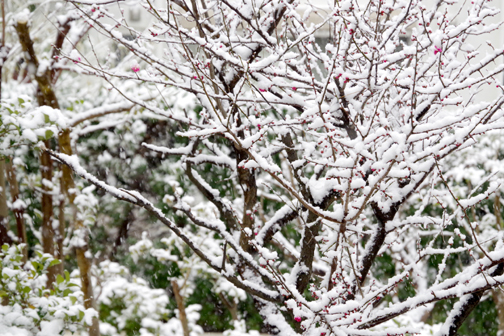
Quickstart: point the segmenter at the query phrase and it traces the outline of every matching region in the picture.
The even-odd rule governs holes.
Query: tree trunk
[[[73,190],[75,187],[72,172],[68,166],[61,164],[59,166],[62,173],[60,180],[60,188],[62,193],[65,197],[60,200],[59,209],[59,216],[58,214],[59,224],[58,231],[56,232],[57,236],[56,243],[57,241],[57,254],[62,263],[58,265],[61,273],[63,273],[64,267],[64,248],[63,244],[65,236],[66,225],[65,212],[66,198],[69,204],[73,205],[75,197]],[[72,155],[70,133],[70,129],[65,129],[59,134],[58,139],[59,148],[61,152],[68,155]]]
[[[7,197],[6,193],[5,172],[5,159],[0,157],[0,189],[1,187],[0,194],[0,245],[7,244],[11,244],[12,241],[8,234],[8,216]]]
[[[52,183],[52,160],[48,152],[44,151],[41,155],[42,195],[42,211],[43,215],[42,234],[43,253],[49,253],[53,256],[57,256],[54,249],[54,229],[52,225],[53,219],[52,189],[48,183]],[[60,109],[51,82],[51,74],[49,69],[44,72],[36,71],[33,75],[38,85],[37,90],[37,98],[39,106],[46,105],[56,109]],[[39,62],[33,46],[33,42],[30,36],[28,22],[21,16],[14,26],[18,35],[20,44],[25,56],[26,63],[32,65],[35,69],[39,69]],[[59,269],[57,265],[49,268],[48,275],[47,287],[51,289]],[[45,140],[45,146],[48,150],[51,148],[49,140]]]
[[[181,296],[179,287],[175,279],[171,282],[172,284],[173,291],[176,301],[179,312],[179,318],[181,322],[183,328],[183,332],[184,336],[189,336],[189,329],[188,322],[185,310],[185,306],[183,301],[183,297]]]
[[[74,206],[75,194],[73,191],[75,184],[72,171],[67,165],[61,165],[62,172],[61,183],[61,191],[67,198],[69,203],[73,208],[75,221],[74,226],[75,234],[81,235],[79,241],[84,243],[75,247],[81,280],[81,289],[84,295],[84,305],[86,309],[92,308],[97,309],[94,297],[90,271],[91,269],[91,261],[85,256],[89,253],[88,246],[88,235],[82,221],[77,218],[78,209]],[[59,135],[58,139],[60,151],[68,156],[74,154],[71,147],[70,130],[65,128]],[[98,318],[93,318],[92,323],[88,328],[89,336],[98,336],[100,335]],[[65,228],[64,219],[64,200],[60,205],[60,233],[63,237]],[[61,255],[63,255],[63,245],[61,241]]]
[[[81,274],[82,286],[86,308],[94,308],[95,304],[91,280],[89,272],[91,263],[86,257],[87,248],[87,243],[80,246],[76,247],[77,260],[79,268]],[[59,104],[52,85],[52,74],[50,68],[43,73],[36,72],[34,76],[38,86],[37,95],[39,106],[46,105],[59,110]],[[37,70],[39,67],[39,62],[33,46],[33,42],[30,36],[29,31],[28,22],[18,20],[15,25],[16,30],[18,34],[21,46],[25,54],[25,58],[26,62],[32,64]],[[67,197],[69,204],[73,206],[75,195],[71,191],[75,186],[72,173],[69,167],[63,166],[62,170],[61,187],[62,193]],[[72,155],[70,133],[70,129],[65,129],[58,135],[58,140],[61,152],[68,155]],[[65,204],[64,201],[60,203],[60,219],[58,249],[58,256],[63,260],[63,241],[65,228],[64,209]],[[97,318],[93,318],[93,322],[88,331],[90,336],[97,336],[100,334],[99,329],[99,322]],[[83,240],[87,241],[87,237],[82,222],[76,221],[74,229],[77,231],[82,230]],[[47,156],[50,160],[49,152],[44,152],[43,157]],[[52,231],[51,241],[54,241],[54,232]],[[77,209],[74,208],[75,213],[74,218],[77,218]],[[63,43],[64,39],[60,39],[57,45]],[[51,198],[51,218],[52,216],[52,196]],[[52,245],[52,253],[54,256],[54,245]],[[45,148],[50,148],[47,143]],[[47,212],[43,211],[45,217]]]
[[[86,229],[81,220],[76,220],[75,225],[75,234],[80,236],[79,242],[84,242],[79,246],[75,247],[80,274],[81,284],[81,289],[84,294],[84,307],[87,309],[92,308],[96,309],[95,301],[90,271],[91,271],[91,263],[86,254],[88,254],[87,236]],[[89,336],[98,336],[100,335],[98,318],[94,317],[91,324],[88,329]]]
[[[504,336],[504,294],[503,290],[499,288],[496,288],[492,290],[492,294],[493,298],[498,314],[498,329],[497,336]]]
[[[497,336],[504,336],[504,291],[498,287],[494,289],[493,288],[492,293],[493,298],[498,314],[498,329]],[[501,207],[499,193],[496,193],[494,203],[494,213],[496,217],[496,221],[498,226],[502,231],[503,228],[503,221],[501,215]]]
[[[9,244],[12,242],[8,234],[8,212],[6,192],[5,181],[5,158],[0,158],[0,218],[0,246],[6,243]],[[5,7],[4,0],[0,1],[2,16],[2,34],[1,49],[4,50],[5,40]],[[3,66],[0,66],[0,98],[1,100],[2,84],[2,72]]]
[[[52,160],[48,152],[43,151],[41,155],[41,166],[40,166],[42,178],[42,202],[41,204],[43,216],[42,231],[42,238],[43,252],[55,256],[54,245],[53,213],[52,194],[52,179],[53,175]],[[53,284],[56,278],[58,269],[56,265],[50,267],[48,271],[47,288],[53,288]],[[46,148],[50,148],[50,143],[47,139],[44,143],[45,143]]]
[[[24,212],[24,207],[16,203],[19,199],[19,188],[14,167],[10,159],[6,164],[7,179],[9,184],[13,207],[12,208],[16,222],[18,239],[20,243],[24,243],[26,245],[23,249],[23,263],[26,263],[28,255],[28,243],[26,229],[23,216]]]
[[[64,274],[64,247],[63,242],[64,242],[66,222],[65,221],[65,199],[61,198],[59,203],[58,210],[58,227],[55,231],[55,243],[56,241],[55,257],[59,259],[60,263],[56,266],[58,274]]]

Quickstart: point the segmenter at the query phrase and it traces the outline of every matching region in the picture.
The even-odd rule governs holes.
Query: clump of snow
[[[15,17],[16,22],[21,23],[19,24],[24,24],[28,23],[29,19],[30,12],[29,12],[28,8],[26,8],[17,13]]]

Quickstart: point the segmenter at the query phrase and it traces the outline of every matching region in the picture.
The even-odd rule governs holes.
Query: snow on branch
[[[78,60],[75,69],[107,80],[146,83],[162,95],[166,88],[183,91],[198,104],[197,108],[177,108],[120,92],[127,101],[165,119],[176,131],[167,142],[141,144],[164,160],[179,160],[183,165],[184,191],[215,210],[217,219],[198,216],[179,196],[175,208],[193,222],[196,230],[213,230],[231,248],[214,262],[152,204],[137,192],[121,190],[105,185],[113,196],[146,208],[184,240],[206,262],[253,295],[268,301],[268,309],[257,303],[270,327],[286,334],[292,333],[284,318],[277,321],[266,316],[276,308],[274,316],[290,316],[300,331],[316,335],[381,335],[413,332],[408,325],[393,329],[386,322],[399,316],[413,320],[409,312],[427,303],[477,293],[497,286],[503,282],[502,274],[490,275],[490,268],[504,261],[495,226],[472,210],[490,200],[501,190],[493,177],[474,189],[444,170],[452,160],[473,147],[490,132],[504,128],[504,114],[501,82],[503,48],[470,45],[501,27],[491,21],[498,13],[488,1],[478,0],[463,5],[441,0],[428,7],[421,1],[370,0],[364,7],[358,0],[337,1],[326,8],[311,1],[274,0],[268,1],[194,1],[174,0],[159,8],[149,1],[139,3],[152,21],[145,30],[137,30],[103,2],[98,6],[74,2],[84,20],[112,42],[128,49],[135,66],[111,68]],[[399,303],[399,291],[407,283],[416,292]],[[464,255],[469,262],[455,264],[449,257],[454,254]],[[458,274],[450,278],[445,271],[451,261]],[[437,263],[427,261],[439,254],[443,260]],[[91,183],[104,184],[81,172]],[[486,92],[494,92],[493,97],[482,99]],[[381,270],[390,265],[391,276]],[[97,109],[93,115],[107,112]]]
[[[221,269],[219,265],[214,262],[202,251],[197,246],[187,232],[182,231],[178,226],[164,215],[161,210],[157,208],[149,201],[136,191],[126,190],[121,188],[119,189],[109,185],[90,174],[79,164],[78,157],[74,155],[70,156],[60,153],[49,151],[50,155],[62,163],[69,166],[77,175],[100,188],[104,190],[118,199],[123,200],[142,207],[158,218],[161,222],[167,226],[179,237],[204,261],[212,268],[223,275],[229,281],[238,287],[245,290],[250,293],[268,301],[279,301],[279,294],[274,291],[264,288],[258,287],[253,283],[246,280],[240,280],[231,273],[224,269]],[[245,261],[255,268],[261,273],[264,273],[251,258],[243,252],[232,236],[231,236],[223,230],[219,230],[220,225],[213,224],[212,226],[220,232],[231,246],[245,259]],[[263,276],[269,276],[266,272]]]

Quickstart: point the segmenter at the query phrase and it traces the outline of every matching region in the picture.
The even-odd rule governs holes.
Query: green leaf
[[[64,282],[64,278],[60,275],[62,274],[58,274],[56,280],[56,282],[58,285]]]
[[[70,274],[66,269],[64,272],[66,281],[69,282],[70,280]]]
[[[21,106],[24,102],[25,104],[25,101],[21,98],[18,97],[18,101]]]
[[[52,138],[52,137],[54,134],[54,132],[50,130],[46,130],[45,135],[45,140],[47,140],[51,138]]]
[[[7,296],[7,292],[3,290],[0,290],[0,297],[2,297]]]
[[[63,292],[63,297],[67,297],[68,295],[72,293],[72,292],[71,290],[67,288],[67,290],[66,288]]]
[[[82,320],[85,314],[83,311],[79,311],[79,320]]]
[[[28,286],[26,286],[23,288],[23,292],[26,294],[28,294],[31,290],[32,289]]]
[[[57,265],[61,263],[58,259],[54,259],[50,262],[49,267],[51,267]]]
[[[5,252],[7,252],[9,248],[9,245],[5,244],[2,245],[2,250]]]
[[[31,263],[35,270],[35,272],[39,272],[41,270],[41,266],[40,263],[36,262],[37,261],[32,261]]]
[[[77,298],[75,296],[71,296],[69,297],[73,305],[77,302]]]

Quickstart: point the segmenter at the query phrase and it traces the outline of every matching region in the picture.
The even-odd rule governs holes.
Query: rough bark
[[[37,93],[37,98],[39,106],[50,106],[54,108],[60,108],[51,84],[51,77],[49,69],[42,73],[38,72],[39,62],[33,46],[33,42],[30,36],[28,22],[22,21],[17,21],[15,26],[19,39],[27,64],[31,64],[34,70],[32,74],[38,84]],[[56,257],[54,246],[54,230],[52,225],[53,219],[52,188],[49,187],[52,182],[52,160],[48,152],[44,151],[40,157],[40,166],[42,178],[42,200],[41,204],[43,216],[42,231],[42,242],[44,253],[48,253]],[[56,275],[59,270],[58,266],[51,266],[48,271],[47,287],[52,289],[52,285],[56,278]],[[52,148],[49,140],[44,141],[46,149]]]
[[[63,242],[65,237],[66,223],[65,212],[66,198],[69,204],[74,204],[75,195],[72,191],[75,187],[72,172],[67,165],[60,164],[59,167],[62,172],[60,180],[60,188],[64,197],[61,198],[59,206],[59,217],[58,215],[59,223],[58,232],[56,232],[57,240],[57,257],[61,260],[61,264],[58,265],[62,274],[64,267],[64,259]],[[68,155],[72,155],[71,141],[70,136],[70,129],[66,129],[58,134],[58,144],[61,152]]]
[[[56,244],[55,253],[55,258],[60,259],[60,264],[56,265],[57,273],[60,274],[64,274],[64,246],[63,241],[64,243],[65,229],[65,200],[61,197],[58,209],[58,227],[55,231],[55,240]]]
[[[502,289],[500,288],[494,288],[496,289],[492,289],[492,294],[493,298],[498,314],[498,329],[497,336],[504,336],[504,293]]]
[[[363,284],[380,248],[382,246],[386,236],[385,226],[388,221],[393,219],[397,211],[397,207],[392,208],[389,213],[383,213],[379,208],[376,203],[372,203],[371,206],[375,215],[378,221],[378,225],[374,235],[370,243],[370,248],[368,253],[363,257],[362,266],[360,273],[359,280],[361,284]]]
[[[5,172],[5,159],[0,157],[0,189],[1,187],[0,196],[0,245],[7,244],[11,244],[12,241],[8,234],[8,216],[7,197],[6,193]]]
[[[320,220],[317,220],[317,216],[310,212],[308,216],[308,222],[305,226],[304,233],[301,245],[301,250],[299,264],[304,269],[299,275],[296,282],[296,287],[299,293],[303,293],[308,284],[312,274],[312,270],[315,250],[316,244],[317,243],[316,238],[320,229],[321,229],[322,223]]]
[[[52,192],[53,162],[48,152],[44,151],[41,153],[40,160],[41,164],[40,167],[42,179],[42,194],[41,209],[43,214],[42,229],[42,244],[44,253],[47,253],[55,257],[54,240],[53,217],[53,201]],[[47,288],[52,288],[57,274],[58,269],[56,264],[48,269]],[[46,139],[45,143],[46,148],[50,148],[50,143]]]
[[[313,264],[315,249],[317,242],[316,238],[322,226],[322,222],[319,220],[318,216],[311,212],[309,212],[304,230],[303,237],[301,244],[301,250],[299,264],[304,269],[299,275],[296,282],[296,287],[299,292],[303,293],[310,280],[313,270]],[[319,204],[315,204],[311,195],[301,177],[296,169],[292,169],[292,173],[298,184],[304,198],[313,204],[325,210],[333,201],[334,195],[331,194]],[[282,141],[286,147],[285,148],[288,160],[291,164],[296,161],[298,157],[292,137],[290,133],[288,133],[282,137]],[[298,213],[294,212],[285,219],[290,220],[298,216]]]
[[[38,84],[37,99],[40,106],[46,105],[59,110],[59,104],[52,86],[50,69],[48,69],[44,72],[37,71],[39,67],[39,62],[33,46],[33,42],[30,36],[28,22],[18,21],[15,26],[22,49],[25,55],[25,59],[27,63],[33,65],[34,73],[32,74]]]
[[[0,157],[0,188],[2,188],[0,192],[0,245],[13,243],[8,235],[8,213],[6,193],[5,180],[5,159]],[[0,2],[2,17],[2,38],[0,47],[1,55],[4,55],[0,61],[0,82],[0,98],[1,100],[2,86],[2,77],[3,63],[7,57],[8,53],[5,46],[5,5],[4,0]]]
[[[315,248],[317,244],[317,237],[322,227],[322,222],[316,214],[309,212],[307,218],[306,224],[305,225],[303,238],[301,244],[301,248],[299,264],[305,269],[300,273],[296,281],[296,287],[299,292],[303,293],[311,278],[313,271],[313,263],[315,252]],[[322,209],[326,210],[334,201],[335,194],[331,193],[319,203],[314,203],[310,195],[310,203]],[[345,230],[343,225],[341,230]]]
[[[96,305],[90,272],[91,268],[91,261],[85,256],[89,253],[88,242],[88,236],[87,231],[81,220],[77,219],[74,223],[74,229],[76,233],[81,235],[81,240],[82,244],[75,248],[81,280],[81,289],[84,295],[84,304],[86,309],[91,308],[96,309]],[[72,170],[68,166],[61,164],[62,171],[61,184],[61,190],[74,210],[74,218],[77,218],[77,209],[74,204],[75,195],[72,191],[75,187]],[[64,129],[58,136],[59,147],[61,152],[67,155],[72,155],[73,153],[71,145],[70,130]],[[89,336],[100,336],[99,325],[99,320],[95,317],[88,329]],[[60,228],[61,239],[63,239],[64,231],[64,213],[61,213]],[[64,210],[64,200],[60,205],[60,209]],[[61,250],[61,256],[63,256],[63,251]],[[61,249],[64,248],[61,242]]]
[[[244,199],[243,204],[243,217],[241,223],[240,245],[243,250],[249,252],[254,252],[252,247],[249,243],[254,228],[253,225],[255,221],[254,209],[257,202],[257,186],[254,169],[249,169],[243,167],[239,164],[249,159],[247,151],[235,146],[234,149],[236,156],[237,171],[238,181],[242,190]],[[234,107],[232,113],[236,119],[237,126],[240,127],[242,123],[236,107]],[[239,130],[237,135],[240,139],[244,139],[245,135],[243,130]]]
[[[257,202],[257,187],[255,175],[252,169],[242,168],[238,168],[238,177],[244,196],[244,202],[243,206],[244,208],[241,226],[240,245],[244,251],[251,252],[253,247],[248,243],[251,237],[244,229],[249,229],[249,232],[253,232],[254,216],[254,208]],[[237,164],[249,158],[248,155],[243,151],[237,150],[236,160]]]
[[[26,229],[23,215],[24,213],[24,209],[18,205],[13,207],[12,211],[14,215],[16,221],[17,231],[18,238],[20,243],[24,243],[26,245],[23,249],[23,263],[27,262],[28,252],[28,243]],[[17,200],[19,200],[19,188],[14,168],[11,159],[6,164],[7,179],[9,184],[12,202],[15,206]]]
[[[377,227],[370,241],[368,242],[369,248],[366,246],[367,253],[362,257],[362,261],[361,268],[357,271],[359,272],[358,277],[352,286],[351,292],[346,299],[350,300],[354,299],[358,289],[363,285],[370,270],[377,256],[377,255],[385,240],[387,232],[385,231],[386,223],[394,218],[399,209],[401,202],[394,203],[388,212],[383,212],[376,203],[370,203],[370,205],[378,222]]]
[[[92,308],[96,309],[95,300],[93,292],[93,288],[91,278],[91,262],[87,256],[88,252],[87,236],[86,229],[81,220],[76,220],[75,225],[75,234],[79,235],[81,236],[79,240],[81,244],[75,248],[80,274],[81,284],[81,289],[84,295],[84,307],[87,309]],[[91,324],[88,329],[89,336],[98,336],[100,335],[98,318],[94,317]]]
[[[73,178],[73,172],[67,165],[61,164],[60,168],[62,172],[61,182],[61,186],[62,192],[66,195],[68,199],[70,204],[74,204],[75,194],[71,191],[75,186]],[[67,155],[72,155],[73,153],[71,145],[70,130],[65,128],[58,136],[58,141],[60,152]]]

